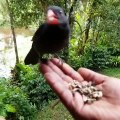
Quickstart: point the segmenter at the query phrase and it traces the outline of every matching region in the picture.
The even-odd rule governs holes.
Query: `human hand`
[[[67,64],[65,63],[64,62],[62,66],[58,59],[55,58],[49,61],[45,64],[42,63],[40,67],[41,71],[46,79],[48,83],[51,87],[56,93],[59,97],[62,102],[70,112],[75,119],[78,120],[120,120],[120,81],[119,79],[110,77],[97,73],[85,68],[81,68],[77,71],[76,71]],[[74,97],[72,93],[69,89],[68,84],[73,81],[71,80],[76,80],[80,82],[85,82],[92,81],[96,83],[96,87],[100,89],[103,93],[103,97],[99,100],[91,104],[84,104],[82,97],[78,92],[74,92]]]

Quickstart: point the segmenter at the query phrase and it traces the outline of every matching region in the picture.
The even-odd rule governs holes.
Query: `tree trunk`
[[[74,21],[75,17],[74,19],[75,16],[72,14],[74,10],[74,8],[78,0],[74,0],[71,6],[68,14],[68,18],[70,26],[71,32],[72,34],[73,24],[74,26]],[[66,62],[67,62],[69,58],[69,42],[66,48],[65,47],[63,54],[65,63]],[[65,6],[66,9],[68,8],[67,5],[67,0],[64,0]],[[71,35],[70,38],[71,40]],[[69,10],[67,10],[65,10],[67,11]]]
[[[75,17],[74,19],[75,16],[72,14],[74,10],[74,8],[78,0],[74,0],[73,3],[70,8],[69,13],[69,23],[72,31],[74,21]]]
[[[15,33],[14,24],[13,16],[10,8],[9,2],[10,1],[6,0],[8,10],[10,19],[11,30],[12,32],[14,45],[16,58],[16,64],[20,63],[19,62],[18,52],[17,47],[16,37]]]
[[[89,33],[91,21],[91,14],[87,21],[85,33],[85,43],[86,43],[89,37]]]

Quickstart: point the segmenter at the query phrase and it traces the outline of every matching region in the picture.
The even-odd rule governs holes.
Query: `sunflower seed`
[[[74,80],[70,83],[69,84],[69,89],[70,89],[72,93],[77,92],[79,92],[82,96],[84,104],[85,103],[91,104],[92,103],[95,101],[96,101],[101,98],[102,98],[103,95],[102,91],[101,91],[95,86],[95,82],[94,84],[91,82],[86,82],[82,83],[81,81],[81,83],[75,80]]]

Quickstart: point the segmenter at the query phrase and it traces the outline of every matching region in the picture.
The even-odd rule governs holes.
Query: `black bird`
[[[26,65],[31,64],[36,64],[40,61],[38,60],[42,60],[43,53],[44,54],[49,53],[53,54],[61,50],[66,46],[67,46],[69,39],[69,35],[70,31],[69,24],[67,17],[66,17],[64,12],[63,9],[57,6],[49,6],[47,12],[47,17],[46,22],[41,25],[35,33],[32,39],[33,43],[31,48],[24,61]]]

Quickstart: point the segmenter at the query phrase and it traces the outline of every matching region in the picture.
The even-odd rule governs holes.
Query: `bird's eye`
[[[63,11],[59,11],[61,15],[63,12]]]

